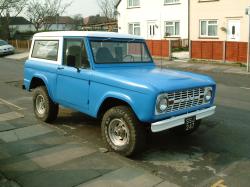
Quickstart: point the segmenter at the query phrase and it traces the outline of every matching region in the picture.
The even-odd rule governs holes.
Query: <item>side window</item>
[[[58,47],[59,41],[43,40],[35,40],[33,49],[31,57],[36,58],[44,59],[48,60],[57,61],[58,53]]]
[[[89,64],[87,54],[84,43],[85,42],[81,39],[65,39],[64,42],[64,59],[63,64],[67,66],[74,67],[85,68],[89,67]]]

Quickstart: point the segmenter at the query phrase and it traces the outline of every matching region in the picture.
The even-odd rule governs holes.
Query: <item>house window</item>
[[[180,0],[164,0],[164,4],[175,4],[180,3]]]
[[[218,35],[218,21],[216,20],[201,20],[200,23],[200,37],[217,37]]]
[[[140,0],[128,0],[128,8],[139,7],[140,5]]]
[[[134,35],[140,35],[140,23],[129,23],[128,28],[128,33]]]
[[[179,36],[180,34],[180,22],[178,21],[168,21],[166,22],[165,23],[165,35],[166,37],[171,36]]]

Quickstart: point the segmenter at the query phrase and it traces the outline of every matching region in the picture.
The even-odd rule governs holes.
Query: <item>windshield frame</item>
[[[99,65],[121,65],[142,64],[151,64],[153,63],[153,59],[149,50],[144,39],[140,39],[126,38],[111,38],[93,37],[89,37],[88,40],[89,45],[91,54],[94,64],[98,66]],[[143,61],[125,62],[114,62],[96,63],[96,62],[92,46],[92,42],[114,42],[135,43],[139,43],[143,44],[145,51],[148,55],[150,60],[148,61]]]

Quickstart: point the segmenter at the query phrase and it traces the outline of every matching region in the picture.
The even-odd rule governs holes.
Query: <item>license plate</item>
[[[192,116],[185,119],[185,130],[188,131],[193,129],[194,127],[195,129],[196,116]]]

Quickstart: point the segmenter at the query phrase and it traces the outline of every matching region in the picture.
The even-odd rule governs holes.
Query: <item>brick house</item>
[[[237,1],[233,0],[197,0],[195,1],[190,1],[190,38],[192,46],[191,55],[192,58],[219,60],[237,62],[243,62],[243,63],[247,61],[247,47],[249,28],[248,30],[249,22],[248,17],[245,13],[245,9],[250,5],[250,0],[241,0]]]
[[[117,6],[118,32],[121,33],[126,33],[143,36],[144,38],[152,40],[158,40],[166,38],[173,39],[188,39],[188,12],[189,0],[160,0],[154,1],[150,0],[119,0]]]

